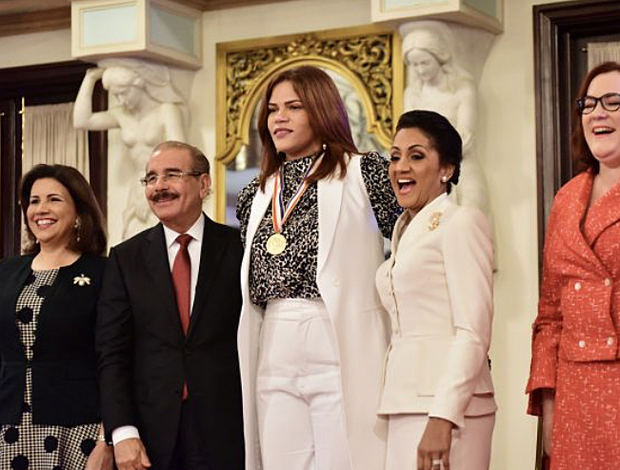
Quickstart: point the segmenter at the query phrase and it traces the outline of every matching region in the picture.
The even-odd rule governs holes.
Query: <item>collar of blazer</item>
[[[584,227],[586,238],[592,247],[599,235],[606,229],[620,219],[620,182],[617,182],[613,187],[591,206],[588,215],[588,224]],[[589,199],[591,188],[588,192]]]
[[[392,253],[396,253],[399,244],[401,240],[405,239],[414,244],[423,234],[434,231],[441,227],[445,219],[444,214],[447,208],[453,205],[446,193],[443,193],[425,206],[416,214],[412,218],[408,211],[403,212],[396,222],[393,234],[391,246]]]
[[[178,314],[174,293],[163,227],[160,223],[151,229],[147,237],[148,242],[144,253],[148,274],[151,278],[155,287],[152,294],[157,296],[161,301],[162,310],[174,312],[174,315],[167,315],[174,323],[173,331],[176,339],[184,336]],[[225,252],[227,241],[222,237],[217,225],[203,214],[205,220],[196,288],[196,293],[193,304],[188,333],[186,339],[191,339],[194,327],[199,318],[199,313],[203,310],[215,283],[218,269]]]
[[[560,224],[566,228],[560,231],[568,253],[572,253],[579,258],[585,258],[589,265],[595,266],[603,277],[609,277],[607,270],[598,258],[587,241],[582,231],[581,224],[588,209],[594,175],[589,170],[579,175],[568,183],[566,189],[568,190],[564,196],[558,203],[561,205],[559,209],[563,220]],[[617,185],[593,205],[591,209],[597,211],[591,219],[592,227],[589,231],[589,236],[593,243],[603,230],[612,223],[620,218],[620,186]]]
[[[351,176],[348,172],[357,171],[348,163],[347,174],[344,178],[340,178],[339,174],[319,180],[317,184],[318,204],[320,208],[318,212],[319,222],[319,238],[317,262],[317,276],[319,276],[325,266],[332,244],[342,203],[344,181]],[[260,223],[271,201],[274,183],[274,176],[267,178],[264,191],[258,190],[253,200],[247,228],[244,260],[249,260],[252,241]],[[349,158],[349,163],[354,159]],[[244,270],[246,262],[244,261]]]

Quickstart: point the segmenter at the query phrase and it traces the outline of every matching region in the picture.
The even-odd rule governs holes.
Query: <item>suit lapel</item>
[[[174,331],[176,335],[184,336],[181,325],[173,287],[163,227],[160,223],[152,229],[147,239],[144,254],[147,273],[151,278],[154,288],[152,292],[146,294],[156,296],[159,300],[158,305],[162,305],[158,313],[164,316],[164,321],[170,325],[170,331]]]
[[[588,206],[591,192],[593,177],[591,173],[587,173],[584,177],[579,180],[579,185],[575,187],[574,195],[565,198],[566,209],[562,212],[566,218],[565,225],[568,229],[560,231],[565,241],[567,249],[580,259],[585,261],[584,265],[597,266],[606,277],[606,270],[587,242],[583,234],[581,227],[581,223],[585,216]]]
[[[207,300],[213,288],[220,263],[226,248],[227,241],[218,233],[216,225],[207,217],[203,213],[204,221],[205,221],[203,235],[198,275],[195,294],[187,337],[189,339],[193,332],[197,321],[200,321],[200,316],[204,314]]]
[[[606,229],[620,219],[620,183],[618,183],[610,189],[610,190],[594,203],[589,212],[584,227],[585,235],[591,246],[593,246],[600,234]]]
[[[317,279],[326,263],[332,244],[341,208],[344,186],[344,179],[335,176],[322,179],[317,183],[318,201],[319,240],[318,245],[317,270]]]
[[[401,236],[401,240],[408,240],[402,242],[408,245],[414,245],[419,242],[422,236],[428,232],[436,230],[443,223],[445,218],[444,213],[451,204],[447,194],[444,193],[423,207],[413,218],[405,229]]]

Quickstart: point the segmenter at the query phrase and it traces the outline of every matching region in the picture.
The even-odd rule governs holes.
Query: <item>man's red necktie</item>
[[[179,244],[179,248],[173,264],[172,275],[178,310],[181,323],[185,335],[187,335],[190,319],[191,291],[191,262],[187,247],[193,238],[187,234],[183,234],[178,236],[176,240]],[[184,382],[182,399],[186,399],[188,394],[187,386]]]

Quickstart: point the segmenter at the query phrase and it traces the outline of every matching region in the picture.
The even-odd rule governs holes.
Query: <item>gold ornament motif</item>
[[[377,136],[386,146],[390,144],[393,125],[393,97],[392,82],[393,78],[392,49],[393,34],[389,32],[382,33],[360,34],[344,38],[331,38],[318,34],[305,34],[287,38],[278,44],[259,48],[255,44],[246,50],[224,52],[225,78],[225,113],[226,117],[225,148],[219,151],[218,160],[228,163],[236,154],[242,142],[244,115],[246,109],[257,96],[257,88],[261,88],[284,64],[299,65],[310,63],[325,68],[331,64],[334,69],[342,69],[342,75],[348,74],[359,81],[370,101],[372,112],[367,118],[370,126]]]
[[[428,228],[431,232],[432,231],[438,228],[440,224],[441,218],[443,214],[442,212],[435,212],[430,215],[428,224]]]
[[[281,254],[285,250],[287,242],[285,237],[280,233],[273,233],[268,239],[266,245],[267,250],[270,254],[275,256]]]
[[[73,282],[74,286],[76,284],[80,286],[90,285],[91,283],[91,279],[83,274],[79,276],[74,277]]]

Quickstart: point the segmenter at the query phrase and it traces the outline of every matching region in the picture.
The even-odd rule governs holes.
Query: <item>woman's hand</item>
[[[105,442],[98,441],[95,447],[88,458],[86,465],[85,470],[112,470],[114,461],[113,448],[105,444]]]
[[[144,470],[145,468],[152,467],[141,439],[137,438],[128,438],[117,443],[114,447],[115,459],[118,470]]]
[[[439,460],[443,465],[443,470],[449,470],[449,455],[451,446],[453,423],[447,420],[440,418],[430,417],[427,424],[423,435],[417,449],[417,470],[440,470]]]
[[[552,434],[555,397],[554,390],[550,389],[542,389],[542,415],[543,451],[547,456],[551,456],[552,446]]]

